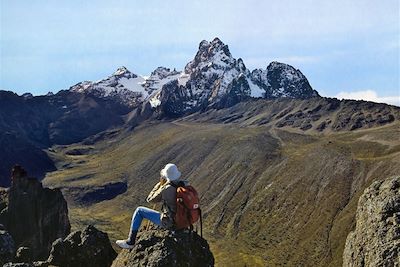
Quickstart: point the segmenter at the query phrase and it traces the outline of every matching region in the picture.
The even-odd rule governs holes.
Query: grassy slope
[[[85,147],[79,144],[68,147],[55,147],[51,155],[57,161],[58,171],[49,173],[44,181],[48,186],[73,188],[79,196],[79,187],[105,184],[112,181],[127,181],[129,191],[111,200],[88,206],[81,206],[70,197],[69,202],[73,227],[80,227],[84,224],[91,223],[108,232],[112,238],[121,238],[127,234],[131,214],[136,206],[145,204],[144,199],[157,179],[159,170],[168,162],[174,162],[181,168],[184,175],[201,193],[205,220],[206,236],[210,241],[219,266],[265,265],[312,266],[340,266],[345,237],[352,228],[358,198],[364,188],[374,180],[400,173],[400,128],[398,122],[384,127],[358,131],[325,135],[296,133],[292,130],[272,130],[267,126],[242,126],[235,124],[192,123],[179,121],[172,123],[149,124],[138,127],[132,132],[126,132],[116,139],[107,139],[91,147],[88,154],[75,156],[65,155],[66,150]]]

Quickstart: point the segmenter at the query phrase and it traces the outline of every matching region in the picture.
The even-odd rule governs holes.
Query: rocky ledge
[[[343,255],[343,266],[350,267],[367,267],[400,266],[400,176],[385,180],[374,182],[370,187],[365,190],[359,201],[356,216],[356,225],[355,230],[348,235]]]
[[[209,248],[207,241],[195,233],[171,231],[165,230],[158,230],[155,229],[141,232],[135,246],[132,250],[122,250],[113,262],[112,267],[141,267],[145,266],[150,267],[177,266],[175,267],[186,266],[201,267],[214,266],[214,258]]]

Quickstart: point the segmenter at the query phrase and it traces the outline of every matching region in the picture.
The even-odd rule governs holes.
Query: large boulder
[[[117,255],[112,247],[107,234],[98,230],[93,226],[89,225],[82,231],[76,231],[68,235],[64,240],[59,239],[54,242],[47,262],[48,264],[63,267],[109,267]]]
[[[207,241],[195,233],[181,232],[176,232],[165,230],[148,230],[140,234],[135,246],[132,250],[124,250],[120,252],[117,258],[113,262],[112,267],[136,267],[143,266],[151,267],[174,266],[178,267],[183,266],[200,266],[204,267],[209,266],[214,266],[214,258],[209,248]]]
[[[68,235],[70,231],[70,227],[67,204],[60,190],[56,189],[43,188],[42,184],[37,179],[28,177],[26,171],[19,166],[14,166],[12,173],[12,182],[11,187],[8,191],[8,203],[3,203],[3,209],[0,213],[0,223],[4,225],[14,239],[16,247],[22,246],[29,247],[32,253],[32,258],[36,260],[41,259],[46,259],[49,254],[53,241],[59,238],[63,238]]]
[[[343,255],[343,266],[350,267],[361,267],[400,266],[400,177],[395,177],[382,181],[374,182],[370,187],[365,190],[359,201],[356,216],[356,225],[355,230],[348,235]]]

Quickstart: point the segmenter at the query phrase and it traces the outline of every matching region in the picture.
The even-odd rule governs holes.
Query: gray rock
[[[58,266],[63,267],[109,267],[117,255],[112,247],[107,234],[98,230],[93,226],[89,225],[82,231],[76,231],[67,236],[64,240],[60,239],[56,240],[53,244],[47,263]]]
[[[174,232],[166,230],[148,230],[140,233],[135,246],[131,251],[127,250],[121,251],[118,256],[113,262],[112,267],[147,267],[178,266],[176,267],[185,266],[214,266],[214,258],[209,248],[207,241],[195,233],[179,232]]]
[[[381,181],[374,182],[370,187],[365,190],[359,201],[356,216],[356,225],[355,230],[348,235],[343,255],[343,266],[350,267],[362,266],[369,267],[391,266],[396,267],[400,266],[400,177],[396,177]]]

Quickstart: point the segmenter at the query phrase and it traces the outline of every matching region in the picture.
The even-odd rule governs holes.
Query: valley
[[[57,171],[48,173],[43,181],[46,186],[61,188],[69,204],[72,229],[91,223],[108,232],[113,240],[126,235],[132,211],[139,205],[146,205],[145,198],[158,178],[160,169],[168,162],[174,162],[181,168],[184,177],[200,191],[205,223],[205,236],[210,242],[218,266],[266,265],[337,266],[341,264],[344,245],[347,236],[354,226],[354,215],[359,196],[370,183],[400,173],[400,125],[398,121],[387,125],[353,131],[323,132],[313,129],[306,132],[294,127],[274,127],[268,124],[254,125],[242,117],[242,121],[220,122],[213,120],[219,112],[234,113],[239,104],[228,109],[212,111],[200,116],[195,114],[175,120],[148,121],[133,129],[120,128],[102,136],[97,142],[83,142],[65,146],[53,146],[48,153],[55,163]],[[127,184],[126,192],[114,196],[110,199],[88,203],[81,200],[97,188],[117,183]]]

